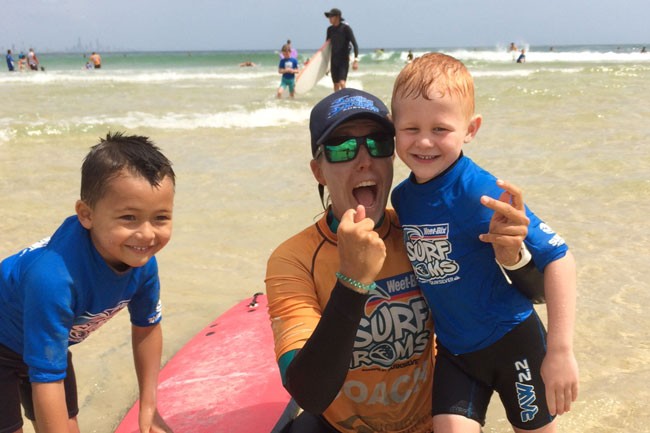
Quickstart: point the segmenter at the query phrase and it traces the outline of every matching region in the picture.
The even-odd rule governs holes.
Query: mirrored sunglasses
[[[371,157],[376,158],[383,158],[393,156],[395,145],[393,135],[382,133],[375,133],[366,136],[360,137],[343,136],[333,137],[324,141],[319,147],[314,158],[317,159],[323,152],[328,162],[333,163],[347,162],[355,159],[361,146],[365,145]]]

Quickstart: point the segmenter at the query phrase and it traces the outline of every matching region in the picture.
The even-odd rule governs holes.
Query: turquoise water
[[[308,118],[311,107],[332,90],[327,76],[309,93],[292,100],[276,100],[278,53],[269,52],[187,52],[181,53],[102,53],[103,69],[85,71],[83,55],[39,54],[45,72],[16,73],[0,72],[0,91],[4,97],[0,113],[0,256],[5,256],[52,232],[71,211],[78,196],[79,166],[89,147],[109,131],[121,130],[150,136],[174,162],[178,177],[174,234],[170,245],[160,254],[165,323],[165,359],[203,326],[234,303],[262,288],[268,254],[283,240],[311,223],[321,210],[315,182],[309,170]],[[478,111],[485,117],[480,133],[464,152],[494,173],[523,187],[527,203],[567,240],[578,261],[579,292],[575,347],[581,371],[581,394],[571,413],[561,418],[562,432],[647,432],[650,370],[650,288],[644,271],[650,257],[647,217],[650,212],[650,105],[650,54],[640,54],[640,46],[527,47],[527,64],[516,64],[503,47],[442,50],[465,61],[476,80]],[[120,315],[74,350],[82,407],[80,421],[83,431],[110,432],[136,395],[135,377],[132,373],[127,317]],[[348,86],[365,89],[389,102],[393,80],[406,61],[407,50],[386,50],[383,54],[363,50],[359,69],[349,75]],[[485,432],[510,432],[497,400],[491,406]],[[396,161],[396,182],[408,174],[404,166]],[[258,64],[254,67],[238,67],[246,59]],[[303,61],[315,50],[299,50]],[[427,50],[413,49],[416,56]]]
[[[270,51],[178,51],[176,52],[117,52],[101,53],[105,68],[108,64],[113,69],[147,69],[219,67],[237,65],[244,61],[249,60],[259,65],[277,66],[278,53]],[[636,45],[592,45],[548,46],[525,46],[530,61],[534,60],[555,61],[604,60],[623,61],[639,56],[642,44]],[[39,57],[40,63],[48,70],[53,71],[82,69],[90,54],[76,53],[41,53]],[[467,53],[466,57],[482,58],[486,61],[508,60],[511,56],[506,51],[506,47],[477,47],[466,49],[446,47],[412,49],[415,55],[432,50],[442,51],[462,57],[458,53]],[[408,52],[408,47],[398,49],[386,49],[383,53],[378,50],[361,50],[362,62],[380,63],[387,62],[404,61]],[[303,63],[318,47],[300,50],[298,58]]]
[[[184,52],[180,53],[103,53],[103,68],[99,70],[84,70],[85,58],[79,54],[43,54],[39,57],[46,72],[30,73],[0,73],[0,88],[7,101],[0,110],[0,143],[19,137],[96,134],[110,128],[127,129],[144,128],[153,132],[187,130],[199,128],[254,128],[302,124],[308,116],[310,107],[329,92],[331,85],[327,77],[312,91],[289,104],[273,100],[274,92],[279,83],[277,52]],[[555,47],[551,52],[548,47],[528,47],[528,64],[516,64],[504,49],[450,49],[445,51],[465,61],[477,80],[479,109],[492,88],[514,85],[540,84],[534,90],[537,104],[556,96],[557,87],[567,83],[580,91],[585,74],[594,75],[603,83],[601,91],[612,91],[608,86],[617,81],[630,85],[644,82],[650,66],[650,54],[641,54],[636,46],[602,47]],[[374,92],[385,99],[389,98],[393,79],[405,63],[407,50],[391,50],[383,53],[362,52],[360,70],[349,76],[349,85]],[[499,101],[501,105],[518,104],[517,96],[527,89],[513,89]],[[239,66],[241,61],[252,60],[257,66],[248,68]],[[302,61],[312,53],[306,50],[298,55]],[[416,56],[426,50],[413,50]]]

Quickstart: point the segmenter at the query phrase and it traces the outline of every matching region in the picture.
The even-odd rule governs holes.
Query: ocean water
[[[276,100],[278,54],[271,52],[179,52],[171,53],[102,53],[103,69],[86,71],[82,54],[39,54],[45,72],[0,73],[0,200],[0,257],[10,254],[51,233],[72,210],[78,197],[80,164],[90,146],[111,130],[150,136],[173,161],[178,176],[174,234],[168,247],[159,254],[164,303],[165,361],[210,320],[240,300],[262,290],[267,257],[280,242],[312,222],[321,212],[315,182],[309,170],[308,116],[312,105],[332,91],[328,76],[309,93],[290,99]],[[641,45],[528,47],[526,64],[516,64],[503,47],[465,49],[433,47],[413,50],[415,56],[431,50],[442,51],[463,59],[476,79],[477,109],[485,119],[477,138],[465,148],[466,154],[498,176],[522,186],[527,204],[567,240],[578,262],[578,300],[575,348],[581,372],[580,395],[571,412],[560,419],[561,432],[649,432],[650,424],[647,402],[650,397],[650,285],[645,269],[650,258],[647,216],[650,212],[650,85],[650,54],[639,53]],[[122,313],[73,350],[78,377],[82,432],[110,433],[138,393],[131,360],[128,316]],[[349,74],[348,85],[372,92],[389,104],[393,80],[405,63],[407,49],[380,52],[362,51],[360,69]],[[485,432],[511,432],[497,399],[493,399]],[[396,160],[396,183],[408,174],[403,164]],[[301,62],[316,50],[300,50]],[[239,67],[240,61],[254,61],[256,67]]]

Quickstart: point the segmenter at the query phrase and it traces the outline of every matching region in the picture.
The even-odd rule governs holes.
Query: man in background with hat
[[[346,87],[346,83],[349,67],[350,44],[352,44],[354,51],[354,60],[352,66],[354,70],[358,70],[358,46],[352,28],[345,22],[340,9],[336,8],[332,8],[329,12],[325,12],[325,16],[329,19],[331,25],[327,28],[326,40],[330,40],[331,50],[330,72],[333,83],[333,88],[335,92]]]

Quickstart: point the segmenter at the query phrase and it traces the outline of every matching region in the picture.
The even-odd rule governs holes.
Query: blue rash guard
[[[507,282],[496,262],[492,245],[479,240],[480,234],[489,232],[489,224],[493,211],[479,203],[482,195],[498,198],[503,190],[496,185],[496,178],[462,154],[458,161],[444,173],[423,184],[417,184],[412,175],[396,187],[391,198],[402,226],[408,255],[422,290],[433,313],[437,337],[441,344],[455,354],[469,353],[490,346],[532,314],[532,303],[520,292]],[[563,257],[568,249],[563,239],[526,207],[530,223],[525,242],[540,272],[552,261]]]
[[[298,69],[298,63],[295,58],[289,57],[291,58],[283,58],[280,60],[278,68],[281,69],[288,69],[286,68]],[[282,78],[286,80],[291,80],[295,78],[295,73],[292,72],[282,73]]]
[[[31,382],[53,382],[64,378],[67,365],[67,346],[81,342],[92,332],[128,305],[132,324],[144,327],[154,325],[161,320],[159,296],[160,292],[157,264],[154,256],[145,266],[118,273],[110,268],[93,245],[89,233],[79,222],[75,215],[66,219],[53,235],[0,262],[0,343],[22,356],[29,369],[29,374]]]

